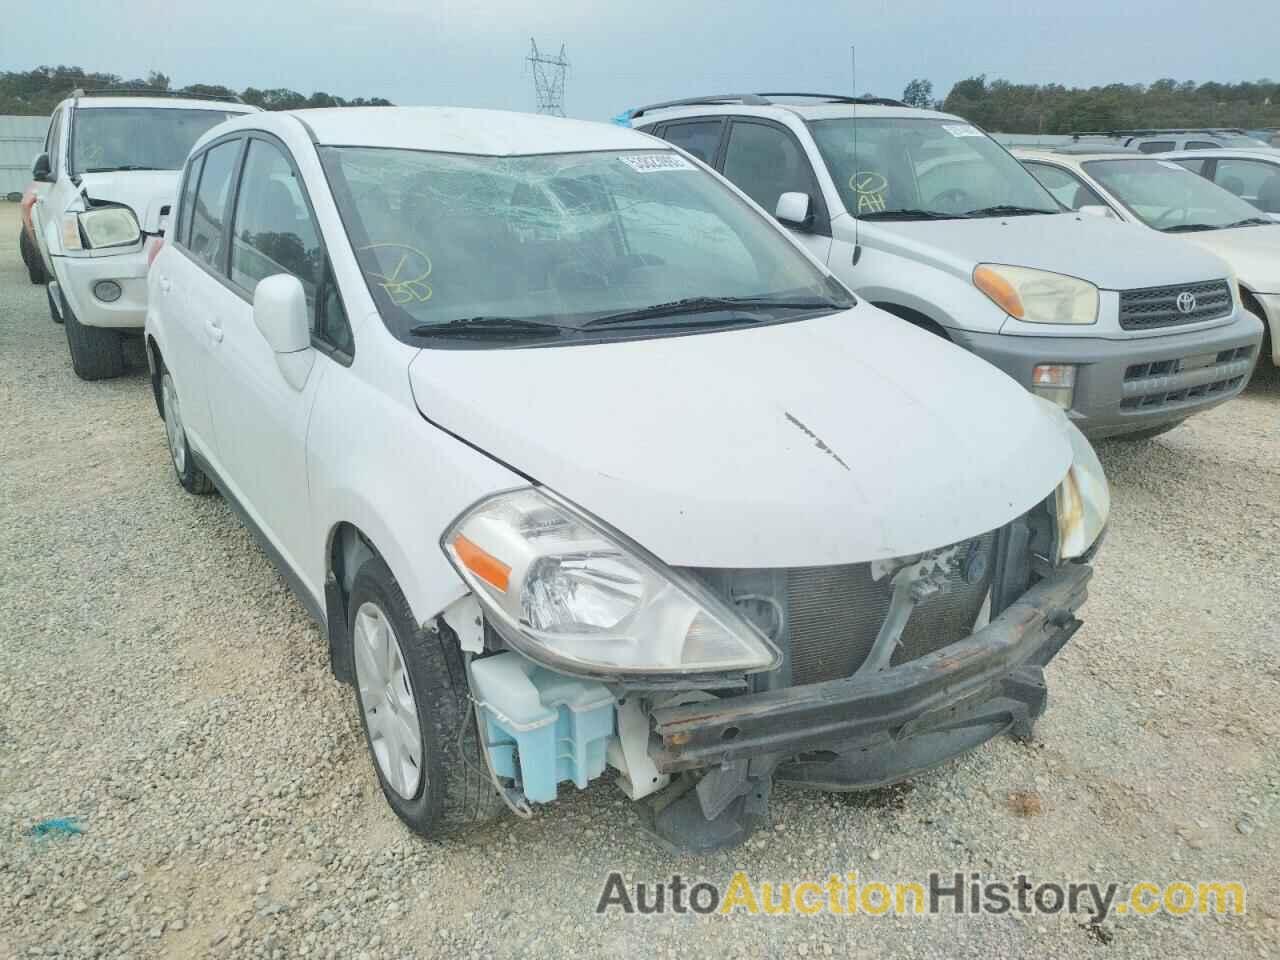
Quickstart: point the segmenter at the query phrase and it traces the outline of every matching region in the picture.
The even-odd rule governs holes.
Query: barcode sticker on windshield
[[[941,125],[948,133],[954,137],[982,137],[983,133],[971,124],[944,124]]]
[[[695,170],[695,166],[678,154],[672,152],[655,154],[622,156],[618,158],[638,173],[666,172],[684,170]]]

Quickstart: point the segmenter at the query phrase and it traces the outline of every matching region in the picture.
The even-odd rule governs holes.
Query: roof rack
[[[209,100],[244,104],[244,102],[239,95],[220,95],[164,90],[141,87],[109,87],[88,90],[80,88],[73,90],[70,96],[74,98],[108,96],[166,97],[180,99]]]
[[[1104,131],[1093,131],[1071,132],[1071,136],[1078,139],[1082,137],[1106,137],[1113,138],[1147,136],[1174,134],[1203,134],[1207,135],[1222,134],[1246,134],[1244,129],[1232,127],[1194,127],[1190,128],[1156,128],[1134,129],[1116,129]]]
[[[894,99],[875,97],[854,97],[845,95],[802,92],[768,92],[764,93],[742,93],[700,96],[650,104],[633,109],[630,114],[633,119],[649,112],[672,107],[735,104],[750,106],[764,106],[777,105],[778,98],[801,98],[833,103],[906,107],[905,103]]]

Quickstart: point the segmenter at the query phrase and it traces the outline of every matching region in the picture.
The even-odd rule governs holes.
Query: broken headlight
[[[567,673],[588,675],[753,672],[774,668],[780,660],[778,651],[753,627],[696,582],[684,578],[626,538],[543,491],[529,488],[496,495],[467,510],[442,538],[443,549],[506,642],[531,658]]]
[[[137,244],[141,237],[140,227],[135,215],[125,206],[107,206],[88,210],[82,213],[67,213],[63,215],[63,243],[66,250],[99,249]]]
[[[1109,487],[1102,467],[1091,445],[1078,428],[1064,419],[1065,429],[1072,448],[1072,465],[1055,493],[1055,508],[1060,560],[1084,557],[1099,538],[1108,520],[1110,504]]]

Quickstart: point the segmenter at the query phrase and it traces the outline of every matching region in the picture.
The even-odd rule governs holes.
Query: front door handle
[[[158,288],[162,294],[167,294],[171,291],[172,287],[171,281],[166,277],[160,277],[157,283]]]
[[[217,321],[206,321],[206,327],[211,338],[215,342],[220,342],[223,338],[223,329]]]

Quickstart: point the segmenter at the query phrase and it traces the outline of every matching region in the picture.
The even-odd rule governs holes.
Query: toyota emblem
[[[1179,312],[1183,314],[1191,314],[1196,308],[1197,300],[1194,294],[1184,291],[1177,296],[1176,305]]]

